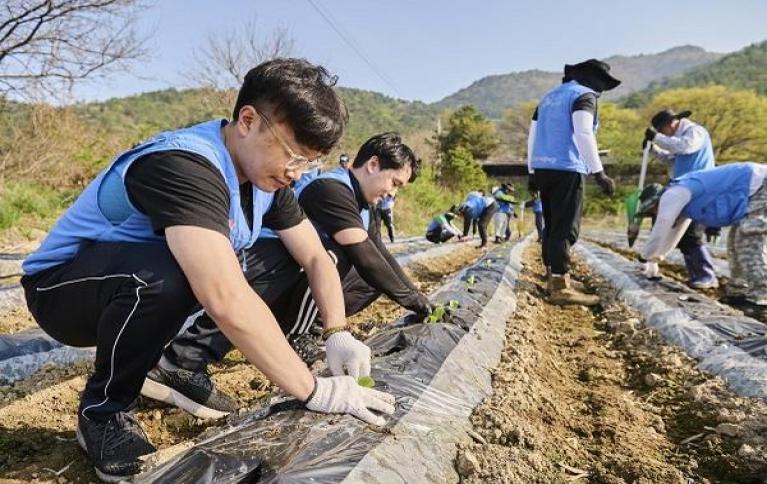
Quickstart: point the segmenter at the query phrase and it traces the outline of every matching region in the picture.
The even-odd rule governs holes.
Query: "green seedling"
[[[357,381],[358,385],[367,388],[372,388],[374,387],[376,382],[375,381],[372,377],[368,376],[360,376]]]
[[[435,323],[439,322],[443,320],[445,315],[445,306],[440,304],[441,305],[437,305],[427,319],[427,323]]]
[[[471,288],[475,285],[476,281],[476,279],[475,275],[471,274],[467,279],[467,285]]]
[[[493,260],[491,259],[486,259],[485,261],[485,265],[488,267],[492,266]]]
[[[447,306],[449,310],[454,311],[460,307],[459,302],[456,300],[451,300],[448,302],[448,306]]]

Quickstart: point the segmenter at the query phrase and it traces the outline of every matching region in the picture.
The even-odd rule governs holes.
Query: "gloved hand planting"
[[[601,171],[593,174],[595,180],[600,187],[603,193],[608,196],[612,196],[615,191],[615,185],[614,181],[605,174],[604,171]]]
[[[434,305],[422,294],[418,294],[414,306],[409,307],[415,314],[418,322],[422,322],[428,317],[429,317],[434,309]]]
[[[659,267],[657,262],[649,262],[649,261],[645,263],[644,271],[643,273],[645,277],[651,280],[656,280],[660,279]]]
[[[389,415],[393,414],[395,410],[395,399],[392,395],[358,385],[357,380],[350,376],[335,376],[323,378],[317,378],[315,388],[312,395],[306,403],[306,408],[310,410],[323,413],[350,414],[369,424],[383,426],[386,422],[384,418],[374,414],[370,410],[376,411]]]
[[[350,332],[346,331],[340,331],[329,336],[326,341],[326,357],[327,363],[333,375],[339,376],[344,374],[344,368],[346,368],[347,373],[356,380],[361,376],[369,376],[371,366],[370,362],[371,356],[371,351],[369,347],[352,336]]]

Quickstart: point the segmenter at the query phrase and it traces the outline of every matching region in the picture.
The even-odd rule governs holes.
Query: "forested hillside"
[[[438,102],[437,106],[448,107],[455,107],[465,104],[473,104],[489,117],[499,119],[505,110],[517,107],[525,102],[539,97],[560,82],[562,76],[561,72],[551,72],[539,70],[532,70],[516,73],[488,76],[481,79]],[[654,81],[686,72],[698,66],[704,65],[719,59],[722,54],[708,52],[697,46],[680,46],[655,54],[645,54],[630,56],[613,56],[603,59],[612,66],[612,73],[624,82],[616,90],[605,95],[605,100],[614,100],[646,87]]]

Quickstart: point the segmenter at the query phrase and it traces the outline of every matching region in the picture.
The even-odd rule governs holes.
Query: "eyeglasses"
[[[256,111],[261,118],[274,138],[280,143],[283,148],[290,156],[290,158],[285,166],[286,170],[292,171],[295,170],[312,170],[322,166],[323,162],[319,157],[311,160],[304,156],[296,154],[273,127],[271,123],[266,116],[257,110]]]

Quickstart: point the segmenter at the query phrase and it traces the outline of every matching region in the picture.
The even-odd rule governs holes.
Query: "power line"
[[[389,78],[379,71],[355,43],[352,38],[344,33],[336,24],[329,13],[326,14],[313,0],[306,0],[339,36],[368,66],[387,86],[393,90],[398,97],[402,97],[394,84]]]

